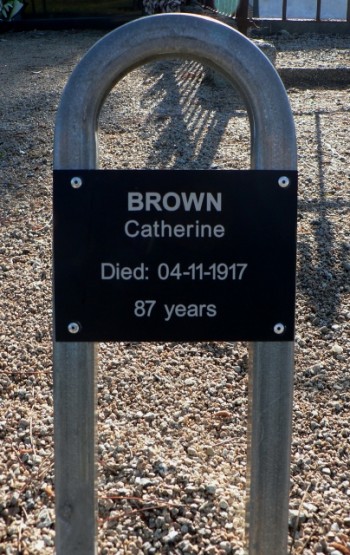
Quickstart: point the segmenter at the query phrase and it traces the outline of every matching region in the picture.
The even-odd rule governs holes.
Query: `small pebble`
[[[341,354],[343,353],[343,349],[340,345],[336,344],[334,344],[331,349],[331,352],[335,354]]]
[[[213,495],[216,493],[217,487],[215,484],[210,484],[206,485],[206,489],[205,487],[207,493]]]
[[[322,473],[326,475],[331,475],[331,469],[327,467],[323,467],[325,468],[322,468]]]
[[[180,537],[180,533],[179,532],[175,530],[171,530],[165,537],[164,535],[163,541],[166,543],[174,542],[175,541]]]

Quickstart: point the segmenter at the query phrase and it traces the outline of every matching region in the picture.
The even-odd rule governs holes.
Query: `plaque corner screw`
[[[73,177],[72,176],[70,183],[72,187],[72,188],[77,189],[81,187],[83,182],[81,178],[77,176]]]
[[[290,184],[290,179],[286,176],[280,176],[278,180],[278,185],[282,188],[287,188]]]
[[[68,329],[69,333],[73,334],[77,334],[80,330],[80,324],[76,322],[72,322],[68,324]]]
[[[274,326],[273,330],[275,334],[280,335],[284,333],[286,328],[285,329],[285,325],[282,323],[278,323]]]

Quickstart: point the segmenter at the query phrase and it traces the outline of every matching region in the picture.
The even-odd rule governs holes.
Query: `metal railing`
[[[281,28],[298,32],[323,32],[336,33],[350,30],[350,0],[339,1],[337,5],[333,2],[331,6],[328,0],[316,0],[305,16],[305,5],[298,7],[289,0],[281,0],[279,5],[276,9],[276,3],[271,2],[271,10],[266,2],[264,7],[262,0],[241,0],[237,6],[237,0],[226,1],[222,0],[218,0],[216,6],[219,13],[235,17],[238,29],[245,34],[250,26],[268,26],[272,32]],[[230,11],[230,4],[232,8]]]

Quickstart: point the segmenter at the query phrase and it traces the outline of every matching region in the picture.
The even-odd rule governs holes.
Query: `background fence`
[[[350,30],[350,0],[314,0],[240,0],[216,0],[216,7],[218,12],[230,16],[235,15],[240,30],[245,33],[250,25],[261,25],[273,32],[283,29],[295,32],[313,32],[342,33]]]
[[[282,19],[308,19],[321,21],[322,20],[343,20],[347,19],[349,10],[350,2],[347,0],[317,0],[254,0],[252,3],[255,17],[282,17]]]

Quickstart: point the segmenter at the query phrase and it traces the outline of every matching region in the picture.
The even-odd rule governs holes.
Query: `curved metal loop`
[[[177,57],[194,59],[219,71],[239,90],[247,106],[251,127],[251,150],[252,168],[296,170],[296,147],[294,123],[288,99],[283,84],[273,66],[262,52],[247,38],[227,25],[207,17],[187,14],[160,14],[139,19],[116,29],[95,44],[76,67],[71,76],[63,93],[58,113],[55,134],[54,169],[94,169],[98,166],[96,133],[98,116],[104,100],[114,85],[126,74],[136,67],[161,58]]]
[[[136,67],[161,58],[179,57],[194,59],[219,71],[240,91],[246,103],[250,119],[252,169],[296,170],[297,162],[294,122],[285,89],[275,69],[262,52],[248,39],[227,25],[205,17],[186,14],[161,14],[136,20],[115,30],[96,43],[76,67],[69,80],[62,96],[57,116],[55,131],[54,169],[95,169],[98,164],[97,124],[100,111],[106,97],[114,85],[126,74]],[[250,442],[248,446],[248,470],[250,465],[250,500],[248,504],[249,542],[249,555],[281,555],[287,552],[288,499],[293,365],[293,343],[256,343],[252,344],[251,363]],[[96,553],[94,526],[94,411],[95,349],[92,344],[54,344],[55,404],[55,447],[57,464],[56,471],[56,504],[57,508],[56,543],[58,554],[92,555]],[[81,500],[85,511],[78,510],[71,514],[71,508]],[[67,448],[72,452],[73,462],[66,457]],[[82,421],[84,434],[78,433]]]

